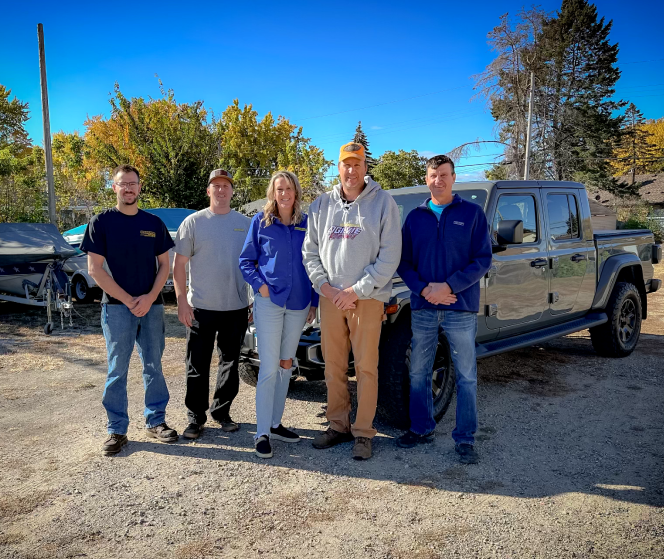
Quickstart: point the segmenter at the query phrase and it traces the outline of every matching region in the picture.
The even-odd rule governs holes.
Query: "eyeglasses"
[[[139,184],[139,182],[122,182],[120,183],[115,183],[116,185],[117,186],[121,188],[129,188],[129,187],[133,188],[138,186]]]

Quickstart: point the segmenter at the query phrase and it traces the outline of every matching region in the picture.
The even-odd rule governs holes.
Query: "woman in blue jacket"
[[[302,261],[302,246],[307,230],[307,215],[301,212],[302,190],[296,175],[286,171],[279,171],[272,176],[267,191],[267,204],[252,220],[240,258],[240,268],[245,279],[254,289],[254,315],[260,364],[256,396],[257,431],[255,437],[256,454],[263,459],[273,457],[270,439],[288,442],[299,442],[300,436],[280,425],[293,368],[293,360],[305,322],[313,322],[318,304],[318,296],[312,287]]]

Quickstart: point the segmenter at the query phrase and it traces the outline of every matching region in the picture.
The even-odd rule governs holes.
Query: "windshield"
[[[402,226],[407,215],[414,209],[430,197],[430,192],[422,192],[424,193],[401,195],[397,194],[394,197],[399,209]],[[455,193],[465,200],[478,204],[484,209],[487,197],[487,191],[479,189],[477,190],[465,190],[455,191]]]

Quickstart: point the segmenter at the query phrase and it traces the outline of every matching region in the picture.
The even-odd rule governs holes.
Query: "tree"
[[[372,156],[371,152],[369,148],[369,143],[361,125],[361,121],[359,121],[356,129],[354,137],[352,141],[360,144],[364,147],[365,151],[366,160],[369,174],[371,173],[373,168],[376,163]]]
[[[177,104],[172,90],[165,91],[160,81],[161,98],[145,100],[141,97],[128,99],[121,93],[119,85],[115,84],[115,94],[110,101],[112,109],[111,116],[107,121],[100,116],[89,119],[85,124],[87,128],[85,139],[91,158],[107,171],[122,163],[131,163],[139,169],[143,186],[143,202],[150,206],[182,207],[198,209],[207,205],[206,189],[209,173],[215,166],[218,155],[219,142],[208,120],[208,114],[201,101],[189,104]]]
[[[647,166],[646,172],[655,173],[664,171],[664,116],[663,118],[647,120],[643,127],[644,130],[651,134],[650,140],[654,146],[655,156],[654,158]]]
[[[620,72],[616,66],[618,45],[609,42],[612,23],[598,18],[596,7],[585,0],[563,0],[561,8],[552,18],[537,9],[519,12],[515,26],[505,14],[501,19],[501,24],[489,34],[490,42],[499,55],[476,80],[476,89],[487,98],[494,118],[498,123],[499,138],[511,145],[506,151],[506,160],[511,162],[509,178],[521,178],[523,169],[529,76],[532,70],[535,79],[533,116],[531,177],[536,179],[579,180],[589,185],[607,187],[613,180],[609,163],[614,143],[620,138],[622,116],[613,116],[625,103],[612,99]]]
[[[392,189],[425,184],[426,164],[427,158],[419,155],[417,151],[413,150],[409,152],[400,149],[397,153],[390,151],[386,151],[379,159],[373,168],[372,173],[373,178],[385,189]]]
[[[11,90],[0,84],[0,149],[10,147],[15,156],[23,153],[31,147],[31,143],[24,126],[29,118],[28,102],[23,103],[15,97],[10,101]]]
[[[656,147],[650,140],[652,134],[644,128],[645,120],[642,114],[632,102],[626,109],[621,141],[618,147],[613,153],[615,159],[612,164],[615,175],[619,177],[630,173],[629,185],[634,187],[636,174],[646,172],[657,155]]]
[[[325,174],[332,162],[325,159],[323,151],[310,144],[310,139],[303,136],[302,128],[292,124],[285,118],[280,116],[275,120],[270,111],[259,121],[258,114],[250,104],[240,107],[239,100],[235,99],[226,109],[217,124],[217,133],[220,140],[220,150],[219,165],[234,173],[235,191],[232,204],[237,207],[265,196],[269,179],[273,173],[279,170],[289,170],[297,175],[307,199],[312,199],[322,191]]]
[[[28,103],[22,102],[15,97],[10,101],[11,90],[0,84],[0,222],[27,222],[44,220],[43,208],[46,204],[44,182],[44,153],[41,148],[32,146],[24,125],[29,117]]]
[[[85,218],[90,219],[94,213],[105,207],[114,204],[114,196],[108,185],[108,171],[98,164],[90,155],[90,151],[84,139],[77,132],[67,133],[61,131],[53,135],[52,143],[55,193],[57,213],[60,219],[64,219],[62,210],[71,207],[85,207]],[[72,223],[66,225],[78,225],[78,223]],[[62,222],[62,227],[67,226]]]

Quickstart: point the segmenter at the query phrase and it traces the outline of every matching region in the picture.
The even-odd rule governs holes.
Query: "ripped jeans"
[[[433,367],[439,335],[445,335],[449,343],[456,374],[457,405],[456,410],[456,426],[452,434],[455,443],[474,443],[474,434],[477,428],[477,374],[475,340],[477,329],[477,314],[473,312],[428,309],[412,310],[411,322],[412,326],[412,343],[410,377],[410,408],[411,431],[420,435],[431,433],[437,425],[434,416],[432,383]]]

